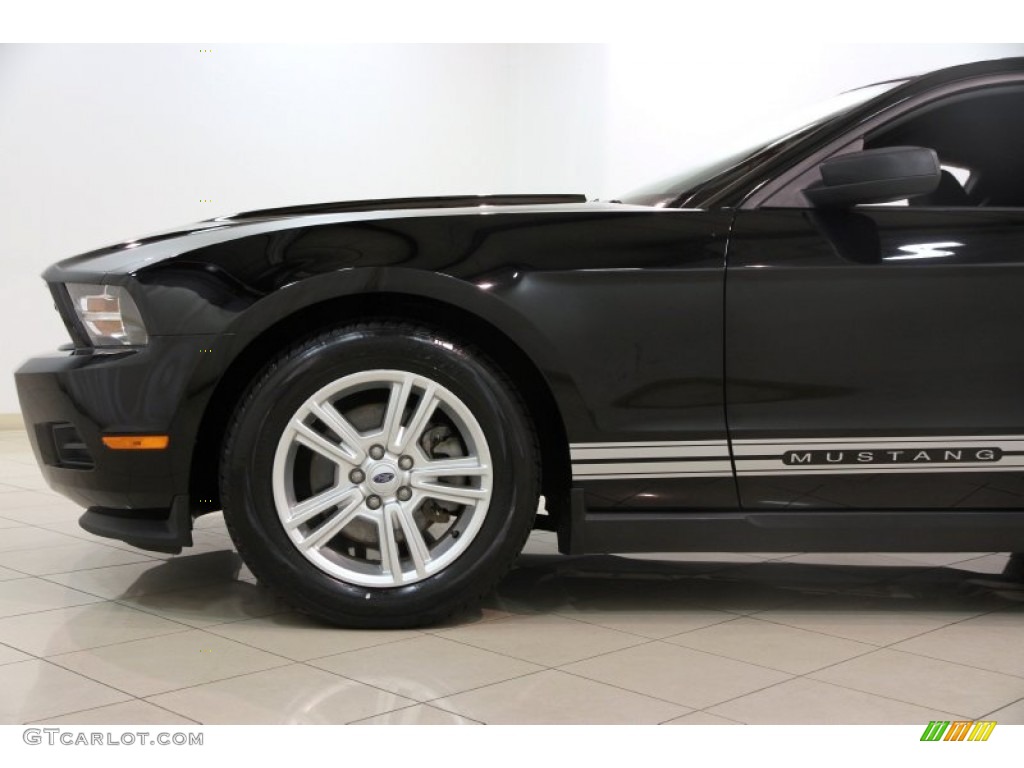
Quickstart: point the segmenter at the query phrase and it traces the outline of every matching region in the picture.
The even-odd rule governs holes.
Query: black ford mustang
[[[978,550],[1024,550],[1024,58],[967,65],[854,91],[748,148],[615,201],[590,203],[577,196],[508,196],[383,200],[263,210],[230,216],[64,260],[44,275],[74,343],[60,354],[28,360],[15,377],[37,460],[51,485],[86,508],[83,528],[152,550],[181,551],[197,516],[223,508],[235,544],[254,572],[303,610],[344,626],[399,626],[435,621],[486,592],[510,566],[532,527],[555,529],[565,553],[689,550]]]

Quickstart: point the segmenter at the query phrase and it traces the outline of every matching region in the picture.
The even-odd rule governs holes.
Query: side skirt
[[[572,489],[570,526],[559,531],[559,550],[566,554],[649,552],[791,551],[845,552],[978,551],[1024,552],[1024,510],[868,511],[831,510],[787,512],[764,511],[649,513],[639,512],[587,513],[582,489]]]

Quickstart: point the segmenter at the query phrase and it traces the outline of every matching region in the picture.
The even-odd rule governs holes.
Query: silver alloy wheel
[[[446,568],[467,549],[481,528],[491,500],[493,471],[487,442],[477,419],[459,397],[428,377],[397,370],[372,370],[349,375],[328,384],[307,399],[291,417],[277,445],[272,471],[274,503],[284,529],[297,550],[320,570],[346,582],[369,587],[395,587],[420,581]],[[442,443],[457,454],[439,458],[426,443],[440,435],[444,436]]]

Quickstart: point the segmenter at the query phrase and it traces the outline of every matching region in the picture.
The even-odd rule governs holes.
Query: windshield
[[[790,141],[830,119],[846,112],[907,81],[890,81],[852,90],[770,121],[765,125],[760,126],[756,136],[741,137],[731,143],[731,149],[716,153],[712,161],[695,165],[671,177],[643,187],[618,198],[620,202],[638,205],[664,206],[725,171],[760,155],[780,149]]]

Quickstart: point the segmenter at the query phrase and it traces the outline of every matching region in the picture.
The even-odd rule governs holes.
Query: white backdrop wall
[[[0,304],[0,414],[18,410],[11,373],[25,357],[55,348],[66,336],[38,275],[49,263],[74,253],[195,220],[258,207],[354,198],[484,192],[580,192],[608,198],[680,168],[732,133],[744,133],[769,116],[861,84],[964,61],[1024,54],[1022,45],[802,45],[789,50],[769,46],[732,48],[717,41],[694,45],[448,45],[214,46],[209,54],[194,46],[0,46],[0,262],[6,294]]]

